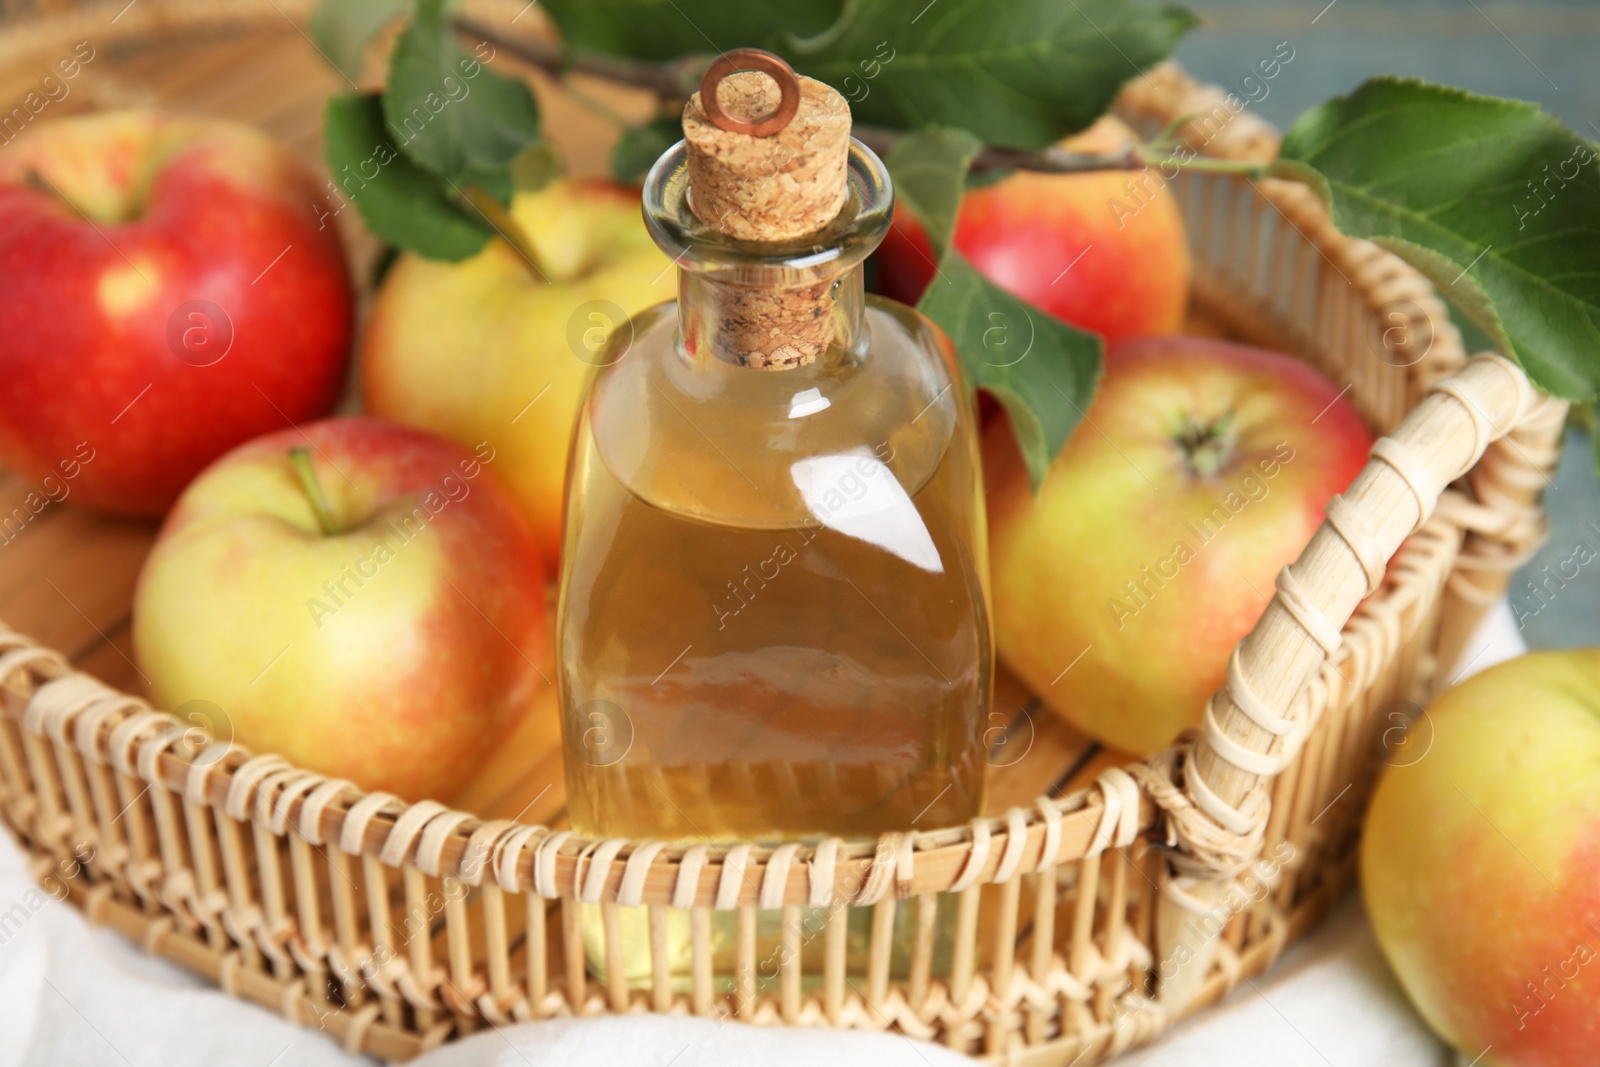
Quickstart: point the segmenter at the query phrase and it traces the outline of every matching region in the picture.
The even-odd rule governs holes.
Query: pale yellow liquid
[[[897,305],[871,303],[866,311],[868,357],[855,366],[769,372],[698,363],[674,351],[675,305],[640,317],[632,350],[601,376],[587,402],[573,457],[558,638],[570,818],[582,835],[690,842],[813,840],[948,826],[974,817],[981,809],[984,777],[982,730],[991,681],[980,488],[968,403],[917,317]],[[626,963],[630,978],[649,973],[642,916],[627,916],[627,941],[641,950]],[[775,919],[763,925],[762,942],[777,936]],[[673,933],[675,957],[687,939]]]

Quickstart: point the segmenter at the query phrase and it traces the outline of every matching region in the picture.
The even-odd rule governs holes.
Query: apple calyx
[[[298,479],[323,536],[334,536],[342,532],[335,518],[332,506],[322,488],[312,465],[309,449],[301,444],[290,448],[288,453],[291,465]]]
[[[1189,416],[1183,429],[1174,439],[1190,469],[1202,477],[1215,477],[1228,463],[1234,454],[1235,438],[1233,431],[1234,413],[1230,411],[1209,423],[1200,423]]]

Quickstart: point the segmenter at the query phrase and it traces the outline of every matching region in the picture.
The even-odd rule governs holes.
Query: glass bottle
[[[822,230],[791,241],[742,241],[701,220],[691,207],[690,145],[680,142],[656,163],[643,190],[647,226],[680,272],[680,299],[643,312],[615,333],[579,413],[569,475],[557,627],[570,820],[581,835],[681,842],[791,841],[953,825],[978,815],[985,791],[982,731],[992,673],[985,534],[974,416],[946,337],[913,309],[863,293],[863,262],[889,227],[893,200],[886,169],[869,148],[849,140],[844,205]]]

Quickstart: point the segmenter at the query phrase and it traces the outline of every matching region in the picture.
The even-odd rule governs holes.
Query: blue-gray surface
[[[1594,0],[1525,0],[1515,4],[1470,0],[1304,0],[1189,0],[1188,5],[1207,20],[1178,50],[1177,57],[1195,76],[1259,99],[1253,106],[1262,117],[1285,129],[1304,108],[1350,90],[1371,74],[1396,73],[1536,102],[1591,140],[1600,140],[1600,7]],[[1600,646],[1600,494],[1586,438],[1571,433],[1554,486],[1546,495],[1552,522],[1551,540],[1514,581],[1511,599],[1529,645],[1535,648]],[[1242,84],[1257,62],[1285,40],[1295,51],[1293,60],[1271,82]]]

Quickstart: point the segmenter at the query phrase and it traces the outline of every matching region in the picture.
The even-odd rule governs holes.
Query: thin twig
[[[558,78],[572,71],[590,74],[617,83],[649,90],[663,97],[685,99],[696,90],[702,73],[710,61],[709,57],[692,57],[664,64],[569,49],[553,41],[509,36],[474,19],[459,16],[451,23],[458,32],[481,39]]]
[[[1140,170],[1146,165],[1135,147],[1113,153],[1091,153],[1075,152],[1056,146],[1037,151],[1031,151],[985,146],[973,160],[972,170],[1025,170],[1049,173],[1075,173],[1114,170]],[[874,127],[856,125],[851,132],[855,137],[881,155],[888,151],[900,134],[895,131]]]
[[[555,41],[509,36],[472,18],[456,17],[452,23],[459,33],[485,41],[560,80],[573,71],[656,93],[665,102],[686,100],[698,87],[700,78],[710,61],[710,56],[690,56],[664,64],[571,49]],[[1258,172],[1257,165],[1212,161],[1199,164],[1193,153],[1178,153],[1177,146],[1165,135],[1154,144],[1132,145],[1121,151],[1106,153],[1075,152],[1056,146],[1035,151],[985,146],[973,161],[973,170],[1023,170],[1048,173],[1073,173],[1115,170],[1142,171],[1146,166],[1171,164],[1192,169],[1224,169],[1246,173]],[[856,125],[852,133],[880,155],[888,150],[900,133],[882,128]]]

